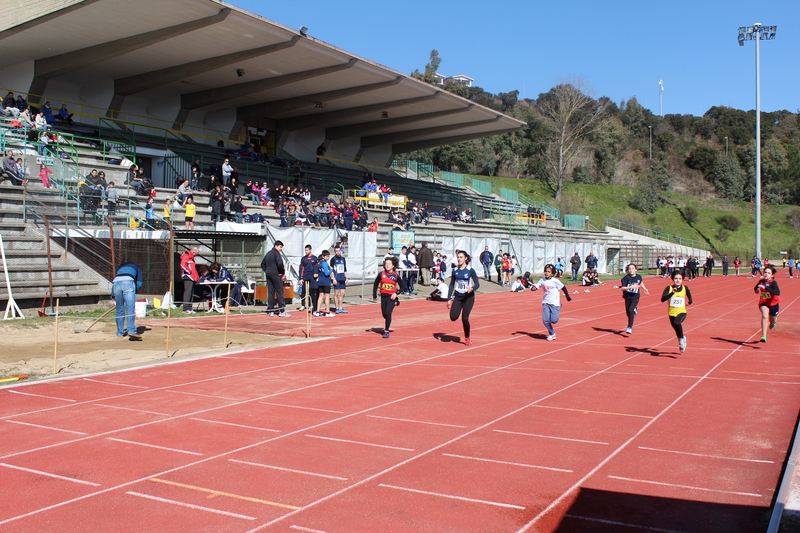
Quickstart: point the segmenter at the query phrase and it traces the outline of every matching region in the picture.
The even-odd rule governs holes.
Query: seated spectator
[[[527,271],[523,274],[522,279],[523,287],[528,288],[532,287],[533,283],[533,282],[530,271]]]
[[[34,121],[34,125],[36,129],[44,131],[50,128],[45,118],[44,113],[40,112],[40,113],[36,114]]]
[[[28,103],[27,102],[23,97],[22,95],[17,95],[16,102],[16,106],[19,111],[22,112],[29,109]]]
[[[259,192],[259,196],[262,206],[270,206],[274,205],[270,196],[270,189],[265,182],[260,188]]]
[[[20,112],[16,105],[16,100],[13,93],[9,92],[3,101],[3,105],[5,110],[5,115],[10,115],[15,117],[19,116]]]
[[[594,285],[592,273],[588,271],[584,271],[582,278],[581,286],[590,286]]]
[[[53,112],[49,101],[47,101],[42,109],[42,113],[48,125],[55,123],[55,117],[53,116]]]
[[[51,137],[46,131],[42,131],[39,136],[38,154],[41,156],[46,156],[48,153],[48,147],[51,142]]]
[[[181,206],[185,206],[187,198],[193,198],[192,190],[191,185],[189,180],[184,180],[180,185],[177,190],[177,199]]]
[[[378,232],[379,226],[378,219],[374,217],[373,222],[369,224],[368,228],[368,232]]]
[[[444,278],[440,276],[436,280],[436,288],[432,291],[427,299],[432,301],[445,302],[449,300],[448,295],[449,290],[449,286],[445,283]]]
[[[73,121],[72,120],[73,114],[69,113],[68,109],[66,104],[62,104],[62,105],[57,118],[63,122],[71,125]]]

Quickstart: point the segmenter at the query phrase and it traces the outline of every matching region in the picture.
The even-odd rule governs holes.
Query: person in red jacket
[[[382,315],[385,320],[385,325],[383,333],[383,338],[389,338],[389,333],[393,309],[400,303],[397,296],[399,285],[399,276],[396,270],[400,260],[396,257],[388,257],[384,259],[384,270],[378,273],[373,286],[373,301],[377,300],[377,295],[380,290],[381,298],[381,307]]]
[[[181,276],[184,288],[183,295],[183,312],[189,314],[195,313],[192,309],[192,305],[194,285],[200,278],[196,269],[195,257],[199,251],[199,247],[193,247],[181,254],[180,262]]]

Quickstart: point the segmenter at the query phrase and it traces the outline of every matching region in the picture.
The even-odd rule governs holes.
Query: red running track
[[[685,324],[689,347],[682,355],[658,297],[667,280],[646,279],[652,295],[643,296],[633,335],[628,336],[620,293],[608,286],[577,294],[564,306],[555,341],[545,342],[538,293],[478,295],[472,318],[474,347],[461,344],[460,322],[450,323],[443,303],[405,301],[396,311],[390,340],[371,330],[383,327],[377,304],[352,307],[348,315],[314,320],[313,333],[330,337],[310,342],[112,373],[7,387],[0,390],[1,531],[308,532],[683,532],[763,532],[798,417],[800,365],[797,355],[800,281],[778,275],[783,292],[779,323],[766,344],[754,342],[761,336],[752,279],[714,277],[689,283],[695,300]],[[291,319],[244,316],[230,318],[230,328],[244,330],[303,329],[306,316],[296,312]],[[188,321],[214,327],[207,318]]]

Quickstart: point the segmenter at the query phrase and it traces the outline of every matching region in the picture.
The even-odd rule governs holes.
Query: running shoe
[[[349,311],[342,309],[340,309],[336,312],[340,313],[344,313],[345,314],[349,313]]]
[[[335,314],[339,314],[343,312],[344,311],[340,309],[336,309],[334,312]]]
[[[316,317],[323,316],[323,313],[319,312],[320,311],[316,311],[311,314]]]
[[[556,335],[554,334],[546,337],[547,342],[548,341],[551,341],[556,340]]]
[[[767,342],[767,338],[765,334],[763,337],[762,335],[760,342],[766,343]]]
[[[282,317],[291,317],[291,315],[284,311],[284,312],[279,313],[277,316]]]
[[[634,309],[634,315],[638,315],[638,307],[637,307],[635,308]]]
[[[627,329],[626,327],[626,333],[628,334],[632,334],[632,328],[628,327]]]
[[[195,314],[195,311],[194,311],[190,309],[186,310],[183,310],[183,313],[186,314]]]
[[[388,338],[390,337],[389,332],[390,331],[384,330],[382,337],[383,338]]]
[[[335,313],[332,313],[330,312],[326,314],[323,314],[323,316],[332,317],[336,316],[335,315]]]
[[[129,339],[132,341],[140,341],[142,340],[142,336],[138,334],[129,334]]]
[[[777,325],[777,323],[774,323],[770,324],[770,329],[774,329]]]
[[[465,338],[465,345],[470,346],[472,345],[472,342],[470,338]]]
[[[685,352],[687,344],[686,339],[685,337],[681,337],[683,338],[679,339],[679,349],[681,353]]]

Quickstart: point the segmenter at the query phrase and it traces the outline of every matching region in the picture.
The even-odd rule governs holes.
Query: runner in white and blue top
[[[469,316],[474,304],[474,291],[480,287],[478,276],[474,270],[468,266],[471,257],[464,251],[457,251],[457,265],[454,269],[451,275],[450,288],[450,299],[446,305],[450,311],[450,321],[456,321],[461,314],[465,338],[464,341],[467,346],[471,345]]]

